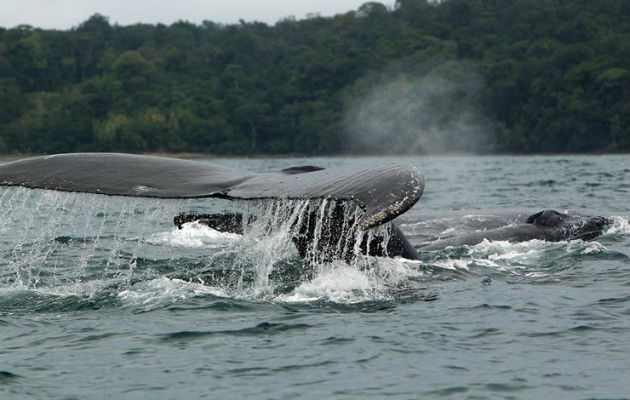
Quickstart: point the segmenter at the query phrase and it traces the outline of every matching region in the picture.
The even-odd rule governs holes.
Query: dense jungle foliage
[[[303,20],[286,18],[271,26],[253,21],[227,26],[211,22],[116,26],[98,13],[69,31],[44,30],[28,26],[0,30],[0,153],[49,153],[79,151],[156,151],[211,152],[216,154],[398,152],[464,151],[499,152],[550,152],[629,151],[629,101],[630,79],[629,2],[625,0],[398,0],[391,9],[372,1],[357,10],[331,17],[312,15]]]

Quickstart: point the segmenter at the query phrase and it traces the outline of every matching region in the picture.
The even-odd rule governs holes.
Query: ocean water
[[[243,235],[221,233],[193,222],[177,231],[171,219],[182,211],[216,212],[263,206],[208,199],[184,200],[152,200],[0,187],[0,398],[5,399],[146,399],[208,398],[213,399],[375,398],[416,399],[628,399],[630,395],[630,158],[626,155],[601,156],[328,158],[199,160],[257,171],[273,171],[296,165],[336,166],[393,162],[416,165],[426,177],[426,190],[419,203],[396,221],[413,244],[515,222],[543,208],[607,216],[615,222],[602,236],[591,242],[492,242],[422,253],[421,261],[364,257],[351,264],[340,262],[304,264],[282,230],[252,230]]]

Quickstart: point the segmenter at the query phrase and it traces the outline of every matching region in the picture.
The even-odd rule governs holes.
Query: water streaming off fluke
[[[4,251],[0,278],[4,286],[68,295],[89,296],[104,292],[118,293],[156,279],[176,279],[203,285],[231,297],[253,299],[272,299],[289,294],[306,283],[339,274],[338,278],[346,282],[338,290],[351,292],[356,300],[387,296],[389,271],[393,263],[411,275],[416,274],[400,260],[384,263],[383,259],[361,255],[369,249],[379,249],[385,252],[389,236],[389,223],[375,229],[363,230],[359,224],[362,211],[355,203],[331,200],[265,200],[228,202],[209,199],[201,200],[144,199],[16,188],[2,188],[0,201],[2,222],[1,228]],[[242,213],[242,227],[238,233],[220,232],[195,222],[185,224],[180,231],[172,225],[173,216],[183,211],[217,211],[226,209]],[[330,296],[330,285],[325,283],[321,293],[310,291],[314,298]],[[355,271],[355,279],[347,274],[350,270]]]

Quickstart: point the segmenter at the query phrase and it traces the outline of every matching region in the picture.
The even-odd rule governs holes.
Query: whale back
[[[528,217],[525,223],[536,225],[542,227],[556,227],[571,218],[569,215],[560,213],[554,210],[543,210]]]

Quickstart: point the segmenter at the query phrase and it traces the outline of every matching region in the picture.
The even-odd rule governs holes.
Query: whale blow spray
[[[483,80],[472,68],[457,62],[446,62],[416,69],[412,72],[387,72],[379,76],[367,76],[358,81],[348,94],[347,111],[344,124],[347,143],[349,150],[365,153],[390,153],[477,152],[487,150],[489,129],[490,125],[481,110],[481,94],[483,87]]]

